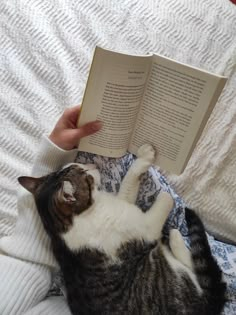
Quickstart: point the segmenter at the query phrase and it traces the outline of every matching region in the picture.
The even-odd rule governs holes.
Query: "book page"
[[[152,56],[133,56],[114,52],[97,47],[95,53],[82,105],[82,110],[79,119],[79,126],[93,120],[99,120],[103,122],[103,126],[102,130],[95,134],[84,138],[80,141],[79,150],[98,154],[111,157],[120,157],[126,153],[137,115],[152,61]]]
[[[161,168],[179,175],[183,171],[200,136],[212,110],[226,82],[226,78],[216,76],[207,72],[181,64],[167,58],[154,55],[152,67],[137,121],[129,150],[135,154],[138,148],[144,143],[150,143],[158,150],[157,163]]]

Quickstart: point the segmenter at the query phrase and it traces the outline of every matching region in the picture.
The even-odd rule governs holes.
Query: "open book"
[[[128,151],[135,154],[140,146],[145,143],[151,143],[158,152],[156,164],[165,170],[179,175],[184,169],[226,82],[226,78],[209,73],[158,55],[138,56],[123,54],[96,47],[82,104],[81,114],[78,120],[78,127],[92,120],[100,120],[104,123],[102,130],[95,134],[82,139],[79,144],[79,150],[110,157],[121,157]]]

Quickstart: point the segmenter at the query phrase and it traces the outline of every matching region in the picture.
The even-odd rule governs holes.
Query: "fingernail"
[[[92,129],[95,131],[97,131],[101,129],[103,124],[102,123],[101,121],[96,121],[98,122],[94,122],[93,126],[92,124]]]

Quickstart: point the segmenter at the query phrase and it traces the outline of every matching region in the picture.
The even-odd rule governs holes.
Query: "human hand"
[[[74,107],[66,109],[56,124],[54,128],[49,137],[52,142],[62,149],[66,150],[70,150],[74,148],[78,145],[80,139],[84,137],[92,134],[97,132],[102,128],[102,124],[100,121],[96,121],[90,122],[78,128],[77,126],[77,122],[81,107],[79,105]]]

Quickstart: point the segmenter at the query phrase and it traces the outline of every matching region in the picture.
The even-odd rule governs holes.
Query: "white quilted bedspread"
[[[213,114],[206,130],[184,174],[178,178],[169,177],[178,192],[194,207],[198,210],[210,231],[236,241],[236,195],[235,190],[236,184],[236,78],[235,69],[236,35],[236,7],[229,0],[126,0],[120,1],[98,0],[10,0],[1,0],[0,5],[0,174],[0,234],[10,233],[17,215],[16,204],[17,176],[28,173],[35,155],[41,134],[51,130],[56,120],[65,107],[80,103],[83,93],[94,47],[98,45],[108,48],[142,54],[152,51],[214,72],[230,76],[230,80]]]

